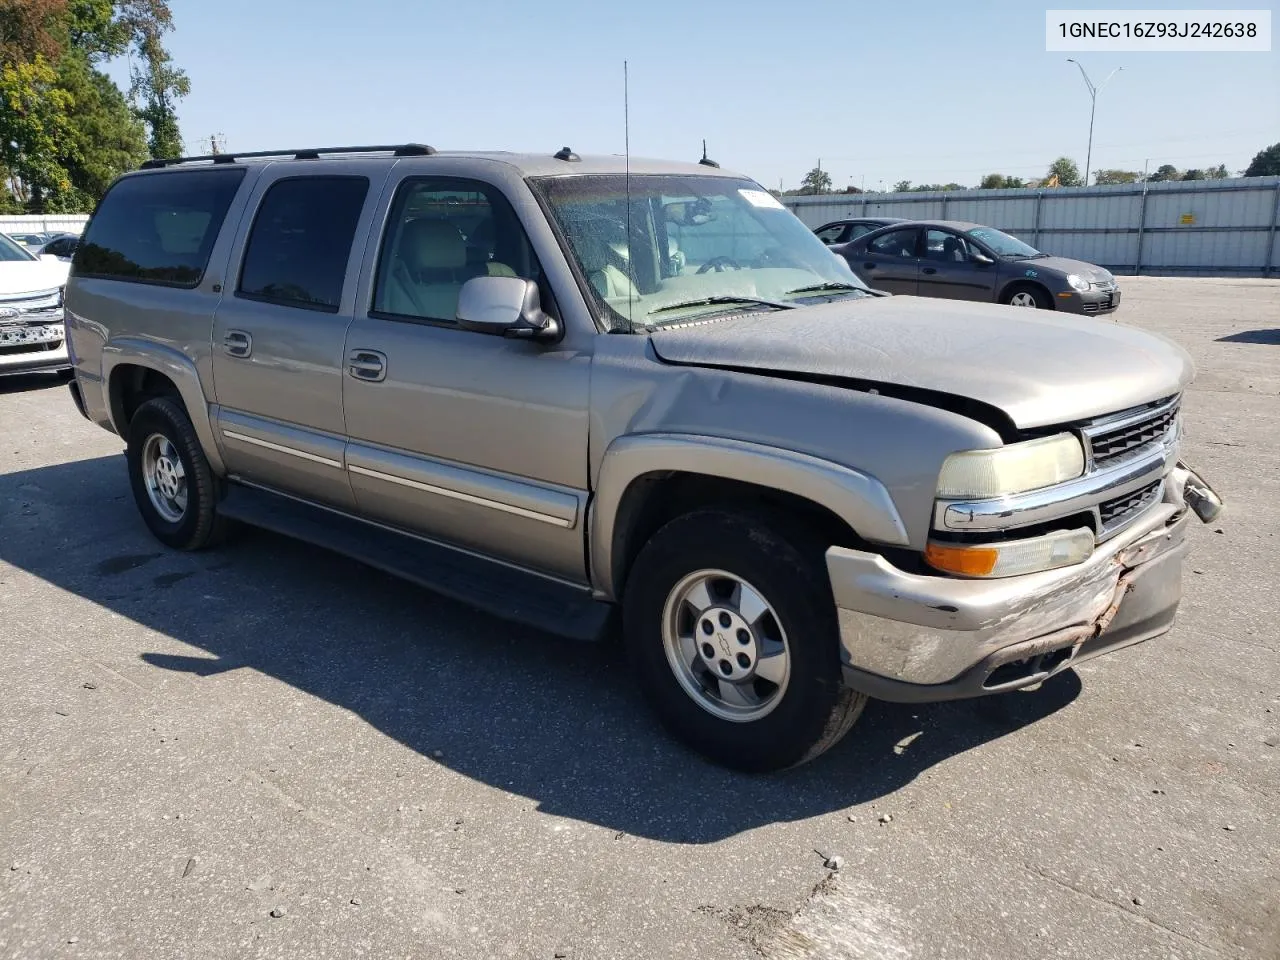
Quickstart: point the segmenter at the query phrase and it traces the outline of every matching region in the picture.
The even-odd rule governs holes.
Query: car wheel
[[[646,695],[665,726],[679,738],[717,763],[748,772],[772,771],[809,761],[839,741],[857,719],[868,699],[842,684],[836,614],[820,547],[784,538],[767,519],[720,510],[703,510],[681,516],[661,528],[640,551],[628,579],[623,603],[623,625],[630,661]]]
[[[1029,285],[1014,288],[1006,294],[1003,302],[1008,305],[1019,307],[1039,309],[1050,309],[1053,305],[1047,293],[1041,288]]]
[[[147,400],[135,412],[129,424],[126,456],[134,499],[145,522],[155,537],[167,546],[181,550],[198,550],[215,542],[223,534],[223,521],[216,514],[217,486],[211,468],[200,446],[189,418],[179,403],[166,397]]]

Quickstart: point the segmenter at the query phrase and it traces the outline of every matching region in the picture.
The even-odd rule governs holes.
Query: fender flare
[[[598,599],[617,600],[622,589],[615,572],[615,524],[624,498],[635,481],[654,473],[677,472],[747,481],[795,495],[823,507],[840,517],[864,540],[908,547],[909,537],[896,507],[886,488],[874,477],[823,459],[775,447],[719,437],[681,434],[643,434],[616,438],[606,450],[600,466],[588,518],[588,544],[591,580]]]
[[[118,421],[118,412],[111,398],[111,386],[115,368],[124,365],[135,365],[153,370],[167,377],[176,386],[206,457],[215,475],[225,476],[226,472],[210,417],[210,410],[195,362],[189,356],[174,348],[154,341],[131,337],[123,337],[109,341],[103,348],[102,375],[112,428],[123,439],[126,435],[123,424]]]

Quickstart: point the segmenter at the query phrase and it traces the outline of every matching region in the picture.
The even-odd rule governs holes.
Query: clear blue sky
[[[632,155],[696,159],[705,136],[711,157],[770,186],[793,186],[820,159],[838,187],[894,181],[975,183],[985,171],[1039,177],[1053,158],[1066,153],[1084,167],[1089,111],[1087,91],[1068,54],[1044,52],[1044,9],[1104,6],[1003,0],[983,3],[719,0],[505,0],[495,3],[429,0],[170,0],[176,26],[167,43],[192,82],[192,92],[179,109],[188,149],[206,153],[208,134],[222,133],[230,150],[417,140],[442,148],[553,151],[566,143],[579,152],[623,152],[622,60],[629,60]],[[1263,146],[1280,140],[1280,53],[1077,54],[1096,81],[1120,64],[1126,67],[1099,96],[1093,167],[1142,168],[1144,159],[1186,167],[1223,163],[1238,171]],[[1165,0],[1164,8],[1216,6]],[[128,75],[122,62],[111,67],[118,79]]]

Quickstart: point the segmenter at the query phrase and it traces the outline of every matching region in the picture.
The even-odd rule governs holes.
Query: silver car
[[[398,147],[313,149],[153,163],[111,186],[77,248],[66,303],[79,409],[126,440],[129,483],[144,522],[163,544],[185,551],[213,545],[233,519],[271,528],[359,558],[511,619],[585,639],[624,643],[634,678],[670,730],[712,759],[745,770],[773,770],[809,760],[842,738],[871,696],[904,702],[968,697],[1033,686],[1087,658],[1163,634],[1174,622],[1189,517],[1213,518],[1221,502],[1179,458],[1180,402],[1193,368],[1180,347],[1134,329],[1030,315],[1013,338],[1002,307],[875,295],[766,190],[748,178],[708,166],[606,157],[448,153],[409,143]]]

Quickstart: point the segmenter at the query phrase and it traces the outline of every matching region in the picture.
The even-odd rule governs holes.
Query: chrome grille
[[[1160,499],[1163,480],[1157,480],[1149,484],[1131,492],[1101,503],[1098,508],[1102,534],[1106,534],[1114,531]]]
[[[1093,463],[1096,468],[1120,461],[1138,450],[1166,440],[1175,428],[1181,399],[1174,397],[1144,411],[1137,411],[1121,418],[1113,418],[1085,429],[1084,434],[1089,443]]]
[[[61,321],[63,314],[58,290],[54,290],[8,298],[0,297],[0,327],[7,326],[31,324],[40,324]]]

